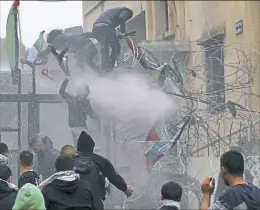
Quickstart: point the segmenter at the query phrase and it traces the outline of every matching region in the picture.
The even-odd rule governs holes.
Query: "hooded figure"
[[[0,205],[1,209],[6,210],[11,210],[15,202],[16,197],[18,192],[18,188],[14,185],[10,183],[9,182],[10,178],[12,174],[10,169],[8,166],[4,165],[0,165]]]
[[[75,171],[79,174],[81,179],[85,179],[91,183],[93,191],[94,196],[98,196],[100,200],[103,195],[104,189],[104,182],[101,181],[101,174],[106,177],[109,181],[111,183],[117,187],[120,191],[126,192],[128,188],[126,183],[122,177],[116,172],[113,166],[110,161],[103,157],[97,154],[93,153],[94,147],[95,147],[95,143],[93,139],[87,133],[83,131],[80,136],[78,140],[77,149],[79,153],[79,157],[75,159]],[[89,173],[89,168],[90,162],[88,161],[93,161],[94,164],[98,167],[99,173],[99,180],[91,181],[93,180],[88,180],[88,176],[84,176]],[[96,170],[94,166],[92,170]],[[98,186],[93,186],[94,185],[100,185]]]
[[[15,203],[12,209],[15,210],[46,210],[44,198],[41,192],[35,185],[28,183],[27,183],[19,190]]]

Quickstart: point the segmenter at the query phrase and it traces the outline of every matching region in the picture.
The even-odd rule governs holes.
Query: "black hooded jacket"
[[[15,201],[18,191],[9,187],[7,183],[1,180],[0,181],[0,209],[7,210],[12,210],[13,204],[14,206]]]
[[[56,179],[53,182],[42,189],[43,197],[44,195],[45,201],[46,209],[51,210],[64,210],[68,209],[73,210],[92,210],[99,209],[98,203],[95,199],[92,193],[90,185],[88,182],[78,179],[77,179],[73,181],[67,181]]]
[[[127,185],[123,178],[116,172],[113,166],[109,160],[97,154],[93,153],[93,151],[95,144],[94,140],[85,132],[83,131],[79,137],[78,142],[77,148],[78,152],[82,155],[75,161],[75,166],[76,170],[80,173],[84,173],[85,168],[84,167],[84,157],[88,157],[92,158],[92,160],[99,168],[101,172],[109,181],[111,183],[115,186],[120,190],[124,192],[126,191],[127,187]],[[94,189],[96,190],[101,190],[99,189]],[[99,192],[100,195],[100,191]]]
[[[45,148],[44,152],[41,152],[37,154],[39,167],[39,174],[42,175],[42,179],[44,180],[50,176],[55,173],[55,162],[60,153],[59,152],[59,151],[54,148],[53,147],[53,143],[49,137],[43,137],[43,141]]]
[[[116,8],[108,9],[101,14],[96,21],[95,20],[94,26],[97,24],[104,23],[109,25],[113,28],[117,28],[119,26],[122,33],[125,33],[125,24],[133,15],[133,11],[126,7],[118,7]]]
[[[235,209],[241,209],[256,210],[260,210],[260,189],[257,187],[250,184],[239,184],[234,186],[230,187],[215,201],[213,205],[210,209],[214,210]]]

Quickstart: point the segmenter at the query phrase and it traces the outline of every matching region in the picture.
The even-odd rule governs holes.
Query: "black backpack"
[[[81,180],[85,180],[89,182],[91,184],[92,190],[101,195],[102,194],[101,191],[102,186],[100,186],[100,177],[102,174],[98,165],[93,161],[91,157],[78,157],[80,158],[76,158],[74,162],[75,168],[75,172],[80,175],[79,176]]]

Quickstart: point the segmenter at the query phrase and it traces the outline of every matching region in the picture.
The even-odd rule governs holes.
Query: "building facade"
[[[127,26],[127,31],[136,30],[137,34],[141,34],[137,41],[142,41],[146,40],[147,43],[152,43],[156,51],[168,51],[170,54],[185,55],[186,59],[182,63],[183,68],[180,70],[185,72],[187,82],[194,95],[198,96],[203,92],[207,100],[207,94],[212,104],[224,104],[229,101],[237,102],[245,107],[249,110],[260,111],[260,10],[260,1],[83,1],[83,27],[84,31],[91,31],[94,22],[101,13],[105,10],[114,7],[124,6],[133,10],[134,16],[129,22]],[[241,120],[231,117],[233,116],[223,118],[223,112],[222,108],[217,109],[213,106],[205,109],[203,112],[207,110],[203,116],[211,113],[211,120],[220,122],[216,128],[220,134],[220,139],[230,135],[230,130],[234,131],[241,129]],[[204,147],[198,143],[196,157],[203,157],[212,156],[212,146]],[[203,161],[199,161],[193,166],[204,165]],[[222,148],[218,142],[220,153],[228,148]],[[210,106],[199,102],[198,101],[197,106]],[[249,86],[246,80],[250,81],[250,77],[253,81]],[[259,138],[255,143],[259,149]],[[260,128],[259,123],[258,126],[252,125],[258,128],[258,137]],[[208,139],[208,145],[212,145]],[[159,43],[169,43],[163,45]],[[247,129],[248,133],[252,132]]]

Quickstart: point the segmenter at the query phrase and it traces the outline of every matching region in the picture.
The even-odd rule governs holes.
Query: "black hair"
[[[8,153],[8,146],[4,143],[1,142],[0,145],[0,154],[2,155],[6,155],[4,154]]]
[[[28,167],[33,165],[33,156],[32,152],[28,151],[22,151],[20,154],[20,164],[23,166]]]
[[[164,184],[161,189],[161,194],[163,199],[166,200],[172,200],[178,202],[182,201],[181,200],[182,194],[182,188],[178,183],[174,182],[169,182],[165,184]]]
[[[52,44],[50,43],[54,43],[53,42],[57,37],[63,33],[62,30],[57,29],[53,29],[55,30],[50,31],[47,37],[47,43]]]
[[[61,149],[60,154],[63,155],[64,155],[65,151],[65,150],[70,149],[75,149],[75,147],[71,145],[64,145]]]
[[[244,172],[244,160],[243,156],[240,152],[234,151],[228,151],[224,153],[223,153],[220,159],[220,166],[225,168],[230,175],[237,177],[242,177]]]
[[[74,170],[74,162],[72,158],[68,156],[60,156],[56,159],[55,166],[57,172],[70,170]]]
[[[12,175],[11,169],[6,165],[4,164],[2,165],[0,165],[0,179],[1,179],[5,181],[9,181],[8,180]]]

